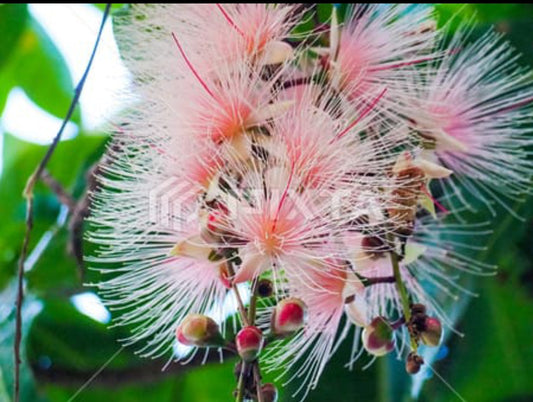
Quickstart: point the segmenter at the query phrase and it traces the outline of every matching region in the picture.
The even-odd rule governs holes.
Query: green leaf
[[[0,300],[3,308],[5,301],[9,300],[11,308],[4,308],[0,309],[0,401],[10,401],[10,394],[14,388],[14,362],[13,348],[15,337],[15,306],[12,302],[16,297],[17,284],[13,280],[4,290],[0,292]],[[20,368],[20,402],[38,402],[43,400],[38,394],[34,383],[34,379],[26,355],[26,340],[34,318],[40,309],[40,305],[38,301],[30,295],[26,295],[22,309],[22,327],[21,350],[20,356],[22,361]],[[9,306],[6,302],[5,307]]]
[[[115,12],[120,10],[125,7],[128,7],[128,3],[113,3],[112,5],[111,3],[111,8],[110,10],[111,14],[114,14]],[[105,3],[93,3],[94,6],[103,12],[105,9],[107,4]]]
[[[437,365],[437,369],[465,400],[483,402],[525,399],[530,401],[533,396],[533,384],[530,380],[530,374],[533,369],[533,350],[530,346],[533,323],[531,319],[533,312],[533,301],[514,286],[497,282],[489,278],[483,284],[480,298],[472,303],[460,328],[467,336],[463,339],[455,339],[448,358],[441,364]],[[430,401],[448,401],[451,397],[451,391],[441,382],[435,379],[426,385],[423,395]]]
[[[0,366],[0,402],[10,402],[11,400],[7,391],[5,382],[4,377],[2,372],[2,368]]]
[[[38,367],[40,357],[45,356],[50,359],[52,370],[86,372],[88,376],[99,368],[122,347],[117,340],[127,335],[124,331],[114,330],[109,330],[106,325],[96,321],[80,313],[71,303],[68,295],[45,298],[43,311],[35,318],[28,340],[28,357],[33,366]],[[148,362],[135,356],[131,350],[126,349],[116,356],[107,366],[107,370],[117,370],[139,365]]]
[[[26,203],[22,196],[23,189],[28,178],[42,158],[46,151],[47,147],[28,143],[6,134],[4,138],[4,161],[3,172],[0,178],[0,215],[8,218],[0,221],[0,286],[4,286],[15,271],[22,240],[25,230],[25,213]],[[101,154],[104,137],[98,136],[85,136],[81,135],[73,139],[60,142],[48,166],[49,171],[69,192],[79,177],[84,177],[84,173],[89,166],[87,161]],[[60,209],[60,204],[56,196],[49,191],[43,184],[36,185],[34,204],[35,213],[34,226],[31,238],[30,249],[31,251],[42,235],[54,225]],[[46,254],[54,264],[50,264],[47,270],[48,280],[43,282],[43,286],[61,278],[54,276],[54,265],[61,273],[66,264],[70,267],[75,263],[66,257],[65,248],[65,242],[56,244],[54,248],[55,253]],[[35,284],[31,281],[30,287]]]
[[[321,402],[326,401],[347,402],[351,402],[355,400],[368,402],[379,401],[379,393],[383,391],[377,381],[377,367],[376,362],[365,369],[363,369],[365,365],[370,362],[370,358],[364,356],[355,362],[353,369],[349,370],[346,366],[352,355],[352,347],[354,339],[352,330],[348,335],[332,358],[326,366],[316,389],[310,391],[305,400],[307,402]],[[301,385],[303,378],[296,377],[283,388],[285,392],[280,401],[287,402],[292,402],[300,399],[291,397]],[[289,373],[287,377],[281,380],[275,381],[278,388],[294,373]],[[299,396],[303,395],[300,391]]]
[[[69,70],[61,54],[51,39],[40,25],[34,18],[30,18],[26,29],[20,37],[16,50],[12,53],[8,64],[6,65],[2,80],[10,83],[10,87],[20,86],[30,98],[40,107],[59,118],[63,118],[66,113],[74,95],[74,90]],[[73,115],[73,121],[79,121],[79,110]]]
[[[27,4],[0,4],[0,36],[2,39],[2,46],[0,46],[0,112],[3,110],[7,96],[12,86],[10,80],[4,78],[5,74],[2,73],[2,70],[9,60],[19,41],[19,39],[24,31],[28,17]]]
[[[24,30],[28,16],[27,5],[25,4],[4,4],[0,4],[0,34],[2,38],[2,45],[0,48],[0,69],[4,66],[18,42],[19,38]]]

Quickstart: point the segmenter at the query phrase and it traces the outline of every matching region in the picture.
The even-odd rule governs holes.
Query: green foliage
[[[2,304],[0,310],[0,402],[10,402],[14,384],[13,361],[13,349],[15,330],[15,312],[14,303],[8,306],[6,302],[6,305]],[[25,345],[33,320],[40,309],[40,303],[34,298],[30,296],[26,300],[21,312],[23,318],[22,335],[22,355],[23,359],[20,372],[20,385],[21,401],[41,402],[42,400],[35,386],[32,372],[25,357],[26,349]],[[0,293],[0,302],[4,303],[8,300],[14,300],[16,293],[16,284],[13,280],[9,285],[4,288]]]
[[[62,56],[52,41],[37,21],[33,17],[25,18],[21,16],[19,20],[26,25],[24,30],[17,35],[17,43],[0,71],[1,83],[0,88],[4,89],[0,94],[7,95],[7,89],[14,87],[21,87],[29,97],[38,105],[52,114],[61,118],[65,115],[72,98],[74,90],[70,73]],[[72,117],[74,121],[79,121],[79,112]]]
[[[3,109],[8,93],[11,88],[11,84],[5,77],[3,72],[4,66],[10,62],[12,53],[14,52],[22,34],[24,32],[28,17],[27,5],[23,4],[0,4],[0,34],[2,38],[2,45],[0,48],[0,111]]]

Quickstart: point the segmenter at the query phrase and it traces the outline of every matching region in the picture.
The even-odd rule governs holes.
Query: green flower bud
[[[218,347],[223,346],[225,342],[219,330],[219,327],[217,323],[208,316],[197,314],[189,314],[178,327],[176,331],[176,336],[178,341],[183,344],[189,346],[207,347],[210,346]]]
[[[372,320],[370,324],[365,327],[362,333],[362,340],[364,348],[371,354],[377,356],[382,356],[392,351],[395,346],[394,334],[391,325],[384,317],[378,316]]]
[[[434,347],[439,345],[441,340],[442,334],[442,326],[440,320],[434,317],[426,317],[424,321],[422,330],[420,334],[420,339],[425,345]]]

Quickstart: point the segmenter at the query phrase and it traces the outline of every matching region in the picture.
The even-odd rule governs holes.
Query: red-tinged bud
[[[424,363],[424,361],[421,356],[420,356],[413,352],[410,352],[407,358],[405,369],[406,367],[406,372],[410,374],[415,374],[419,372],[422,364]]]
[[[307,319],[307,307],[303,301],[297,298],[287,298],[280,301],[276,306],[273,312],[271,322],[271,327],[272,333],[278,336],[287,336],[297,331],[303,327]]]
[[[420,334],[420,339],[425,345],[434,347],[439,345],[442,335],[442,326],[440,320],[434,317],[425,317],[424,324],[422,330]]]
[[[395,345],[395,342],[392,325],[383,317],[379,316],[372,320],[370,324],[366,326],[362,333],[362,340],[364,348],[371,354],[377,356],[382,356],[392,351]]]
[[[176,331],[177,340],[184,345],[191,346],[205,347],[212,346],[214,347],[223,346],[225,342],[219,330],[219,327],[217,323],[209,317],[198,314],[189,314],[178,327]]]
[[[271,383],[267,383],[262,385],[261,389],[262,397],[263,402],[277,402],[278,398],[278,392],[276,387]]]
[[[222,283],[226,288],[231,289],[232,287],[232,282],[228,264],[227,262],[223,262],[218,266],[219,272],[219,277]]]
[[[263,346],[263,335],[260,329],[254,326],[246,326],[239,331],[236,337],[236,345],[239,356],[245,361],[248,362],[255,360],[260,353]]]

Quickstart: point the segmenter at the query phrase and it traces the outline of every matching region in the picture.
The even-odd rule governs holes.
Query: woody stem
[[[254,325],[256,316],[257,292],[258,280],[253,282],[251,298],[248,312],[246,309],[236,285],[232,283],[232,288],[235,293],[237,301],[239,313],[243,324],[247,326]],[[241,402],[244,400],[245,390],[245,378],[248,374],[246,373],[250,367],[248,363],[242,361],[241,371],[239,377],[237,388],[236,402]],[[260,370],[258,361],[254,361],[252,368],[256,386],[257,398],[258,402],[263,402],[260,379],[261,380]],[[235,274],[231,261],[228,261],[228,272],[232,278]]]
[[[250,325],[248,319],[248,315],[239,292],[236,284],[232,282],[232,283],[231,287],[235,294],[237,302],[238,310],[243,324],[247,326]],[[230,277],[234,277],[235,276],[235,272],[233,268],[233,265],[231,261],[226,262],[228,266],[228,270]]]
[[[236,402],[242,402],[244,399],[245,373],[247,369],[247,363],[243,361],[242,360],[241,371],[239,377],[237,388],[237,391]]]
[[[259,363],[257,360],[254,364],[253,369],[254,377],[256,386],[257,400],[259,402],[263,402],[263,397],[261,383],[261,379]]]

